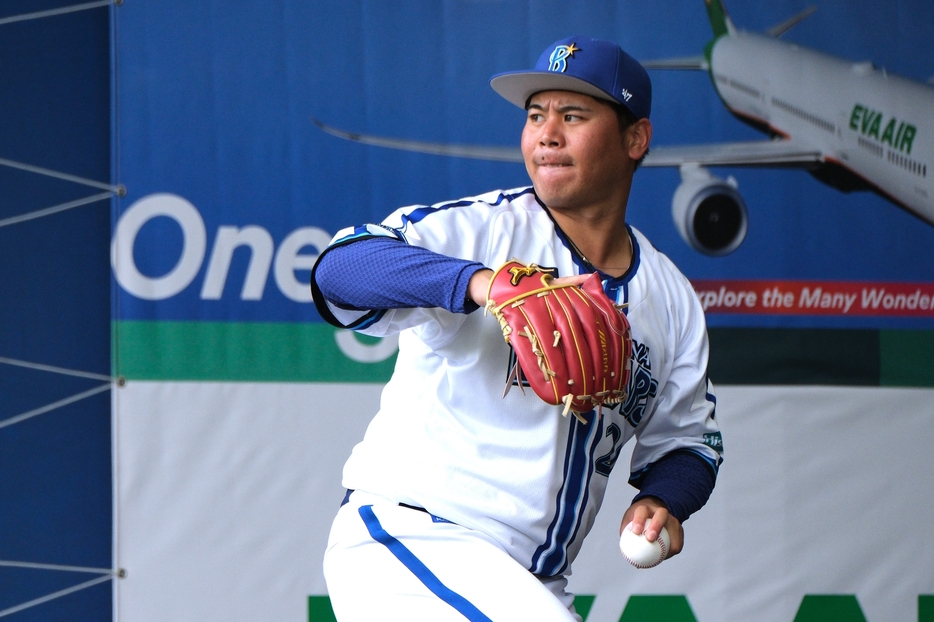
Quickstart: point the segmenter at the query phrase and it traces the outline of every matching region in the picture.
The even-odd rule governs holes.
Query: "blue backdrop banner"
[[[115,177],[129,192],[117,202],[113,246],[117,291],[114,320],[320,323],[306,288],[310,265],[330,236],[343,226],[380,219],[400,205],[435,202],[528,183],[522,163],[446,156],[365,144],[326,133],[315,122],[370,138],[516,149],[525,114],[496,95],[487,83],[497,72],[530,67],[547,44],[573,32],[613,40],[641,60],[701,57],[717,26],[700,0],[681,0],[666,5],[634,2],[537,2],[464,0],[392,2],[237,2],[128,1],[115,9]],[[736,251],[720,257],[699,253],[683,240],[672,220],[672,197],[681,182],[677,167],[648,168],[637,173],[628,218],[693,279],[728,288],[733,281],[934,284],[934,187],[934,112],[914,113],[915,92],[895,89],[894,75],[907,76],[934,103],[934,88],[924,83],[934,71],[926,46],[934,35],[934,5],[908,0],[890,5],[833,0],[773,41],[886,68],[885,89],[870,81],[840,96],[815,57],[796,56],[783,47],[768,65],[736,68],[736,52],[714,45],[713,68],[761,81],[763,108],[759,118],[712,71],[652,70],[654,142],[660,156],[667,146],[767,140],[769,133],[807,141],[826,129],[815,111],[839,96],[827,118],[839,140],[817,176],[848,188],[868,179],[856,160],[864,151],[899,160],[891,166],[916,167],[918,207],[870,191],[842,192],[800,169],[711,167],[718,179],[734,178],[748,208],[748,235]],[[744,314],[709,308],[711,325],[933,328],[934,314],[785,313],[775,307]],[[796,2],[729,5],[737,28],[760,34],[800,12]]]

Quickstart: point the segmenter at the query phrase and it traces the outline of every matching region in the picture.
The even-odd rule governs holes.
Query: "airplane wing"
[[[314,124],[328,134],[347,140],[364,144],[421,153],[486,160],[523,163],[524,159],[519,148],[490,146],[444,144],[392,138],[349,132],[332,127],[312,117]]]
[[[675,146],[662,146],[652,147],[643,164],[644,167],[655,167],[678,166],[689,163],[707,166],[766,167],[806,167],[822,162],[821,152],[809,146],[799,144],[792,140],[772,140]]]
[[[646,167],[673,167],[688,163],[710,166],[806,167],[821,161],[820,151],[796,143],[791,140],[767,140],[760,141],[695,145],[652,147],[643,164]],[[447,144],[417,141],[350,132],[338,129],[312,118],[313,123],[323,131],[339,138],[368,145],[420,153],[485,160],[522,163],[523,158],[519,147],[509,147]]]
[[[705,57],[701,55],[669,58],[661,59],[657,59],[640,62],[647,69],[670,69],[693,70],[701,70],[705,71],[709,70],[709,65]]]

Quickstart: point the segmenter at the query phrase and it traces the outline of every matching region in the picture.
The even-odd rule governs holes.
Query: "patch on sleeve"
[[[723,451],[723,447],[722,436],[719,431],[714,433],[707,433],[703,435],[703,441],[706,446],[710,447],[719,453]]]

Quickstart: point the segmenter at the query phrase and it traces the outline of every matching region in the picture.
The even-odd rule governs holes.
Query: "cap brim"
[[[579,78],[555,72],[525,71],[499,74],[493,77],[490,82],[492,88],[506,100],[523,109],[530,96],[538,92],[550,90],[561,90],[581,93],[616,103],[620,103],[608,93],[588,82]]]

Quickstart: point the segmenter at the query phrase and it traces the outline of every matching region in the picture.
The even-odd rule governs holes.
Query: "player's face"
[[[550,208],[569,210],[604,204],[613,208],[625,207],[634,165],[625,146],[625,133],[621,133],[616,113],[609,104],[586,95],[564,91],[546,91],[535,94],[530,100],[521,145],[526,167],[539,198]]]

